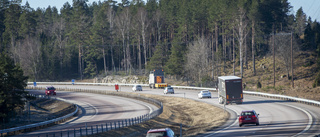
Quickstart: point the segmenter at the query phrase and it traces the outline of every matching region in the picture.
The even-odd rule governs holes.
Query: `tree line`
[[[233,74],[240,67],[241,76],[249,61],[254,62],[256,58],[273,52],[270,43],[272,36],[278,37],[280,41],[288,38],[280,34],[293,33],[296,44],[296,50],[312,50],[319,49],[319,23],[306,16],[301,7],[296,13],[291,13],[292,8],[288,0],[146,0],[124,0],[120,3],[110,0],[95,2],[88,4],[86,0],[75,0],[71,3],[66,2],[61,9],[49,6],[44,9],[39,8],[35,9],[31,8],[29,4],[22,5],[20,0],[1,0],[0,21],[0,51],[9,54],[15,63],[20,65],[26,75],[33,81],[65,80],[74,78],[81,79],[114,74],[120,71],[126,74],[138,74],[142,75],[153,69],[164,69],[166,73],[176,77],[185,77],[191,80],[200,81],[207,79],[214,79],[226,69],[226,62],[233,62]],[[288,47],[278,46],[277,52],[288,52]],[[284,42],[283,46],[290,46]],[[255,65],[252,72],[255,73]]]

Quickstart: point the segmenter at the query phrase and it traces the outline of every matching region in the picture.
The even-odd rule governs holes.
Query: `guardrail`
[[[136,117],[133,118],[120,120],[107,123],[104,124],[106,125],[101,125],[91,126],[91,130],[86,127],[84,128],[80,128],[77,130],[75,129],[71,131],[62,131],[58,133],[57,132],[47,133],[43,136],[50,136],[48,135],[56,136],[56,134],[59,136],[63,136],[63,132],[65,135],[72,136],[77,137],[75,136],[89,135],[96,134],[97,133],[121,128],[137,124],[147,121],[159,115],[163,112],[163,105],[160,101],[145,97],[137,95],[123,93],[117,92],[112,92],[97,90],[82,89],[66,88],[57,88],[57,90],[72,91],[79,92],[83,92],[101,94],[119,96],[141,100],[155,104],[159,106],[159,108],[158,109],[147,114]],[[8,133],[38,127],[59,121],[60,121],[64,118],[56,118],[58,119],[54,119],[47,121],[38,123],[24,126],[17,127],[8,129],[0,130],[1,136],[2,137],[4,133]],[[30,87],[30,86],[27,88],[35,90],[42,90],[45,88],[43,87]],[[63,117],[69,116],[69,117],[75,114],[77,111],[74,112]],[[69,102],[68,101],[60,98],[53,98],[61,100]],[[46,97],[41,95],[40,95],[40,97]],[[89,129],[92,132],[88,132]],[[77,109],[78,111],[78,106]]]
[[[320,102],[318,101],[313,100],[305,99],[294,97],[282,95],[265,93],[250,91],[244,91],[244,94],[259,96],[274,98],[282,100],[294,101],[302,103],[316,106],[320,107]],[[171,87],[179,89],[185,89],[204,90],[209,90],[214,91],[217,89],[215,88],[196,87],[182,86],[171,86]],[[74,85],[87,85],[104,86],[113,86],[116,84],[114,83],[82,83],[76,82],[78,83],[74,83]],[[36,82],[39,84],[54,84],[69,85],[73,83],[69,82]],[[137,84],[132,84],[120,83],[117,85],[124,86],[132,86]],[[146,84],[141,84],[139,85],[148,87],[150,85]],[[33,82],[28,82],[28,84],[33,84]]]
[[[287,96],[283,95],[272,94],[266,93],[257,92],[249,91],[244,91],[244,94],[274,98],[284,100],[293,101],[302,103],[316,106],[320,107],[320,102],[318,101],[311,100],[294,97]],[[136,123],[140,123],[150,119],[152,117],[158,116],[158,115],[162,113],[163,109],[162,103],[160,101],[160,109],[159,109],[152,114],[148,116],[143,116],[140,118],[134,118],[140,120],[136,120],[132,119],[130,120],[133,121],[141,121]],[[108,92],[95,90],[81,89],[75,89],[80,91],[81,92],[100,93],[100,94],[117,95],[123,94],[125,93],[112,92]],[[171,86],[171,87],[179,89],[183,89],[202,90],[209,90],[213,91],[217,90],[214,88],[194,87],[182,86]],[[113,86],[116,84],[114,83],[74,83],[74,85],[85,85],[104,86]],[[37,84],[60,85],[70,85],[73,83],[69,82],[37,82]],[[129,120],[124,121],[118,123],[114,122],[114,130],[118,124],[118,128],[128,126],[123,124],[122,125],[119,123],[126,123],[126,125]],[[117,85],[124,86],[132,86],[137,84],[125,84],[121,83]],[[105,128],[108,132],[108,126],[111,130],[112,128],[112,123],[109,123],[109,126],[106,124]],[[140,84],[140,85],[148,87],[150,85],[146,84]],[[82,135],[81,129],[80,127],[78,134]],[[73,89],[65,88],[67,89],[59,89],[62,90],[75,90]],[[97,129],[98,129],[96,133],[100,132],[99,131],[98,124],[96,128]],[[91,128],[92,134],[94,134],[92,126]],[[34,83],[30,82],[27,84],[31,85]],[[99,129],[103,131],[103,126]],[[78,133],[75,130],[74,129],[74,134]],[[155,104],[158,101],[154,101]],[[36,88],[38,87],[33,87]],[[130,121],[129,124],[130,126]],[[69,131],[68,134],[69,136]]]
[[[78,112],[78,107],[79,106],[75,105],[76,109],[75,111],[71,113],[61,117],[54,119],[42,122],[26,125],[12,128],[0,130],[1,136],[2,137],[4,133],[7,134],[11,132],[14,132],[23,130],[30,129],[43,126],[46,125],[47,125],[61,121],[62,121],[72,116]],[[47,98],[59,100],[67,102],[72,104],[74,104],[66,100],[60,98],[48,97],[41,95],[29,95],[31,96],[39,98]]]

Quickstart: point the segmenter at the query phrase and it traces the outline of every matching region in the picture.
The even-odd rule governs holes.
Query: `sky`
[[[314,20],[316,19],[319,23],[320,19],[320,1],[318,0],[288,0],[293,8],[291,12],[292,14],[293,12],[295,16],[296,11],[301,7],[308,17],[310,16],[312,20]],[[46,8],[50,5],[51,7],[55,6],[58,10],[68,1],[72,6],[72,0],[31,0],[22,0],[22,5],[25,5],[26,1],[28,1],[30,6],[35,9],[39,8],[38,7],[42,8]],[[100,1],[98,0],[88,0],[88,4],[90,4],[94,1]],[[119,2],[122,0],[115,0]],[[105,0],[100,0],[103,1]]]

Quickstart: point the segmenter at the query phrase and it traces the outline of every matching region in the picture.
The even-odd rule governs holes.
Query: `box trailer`
[[[242,104],[243,100],[243,95],[242,80],[240,77],[234,76],[220,76],[222,77],[218,77],[218,88],[217,86],[218,91],[218,95],[219,103],[222,104],[229,104],[233,103]]]

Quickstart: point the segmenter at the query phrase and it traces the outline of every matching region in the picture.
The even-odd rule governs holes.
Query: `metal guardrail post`
[[[82,136],[82,130],[80,126],[80,136]]]
[[[106,131],[108,131],[108,124],[106,122]]]

